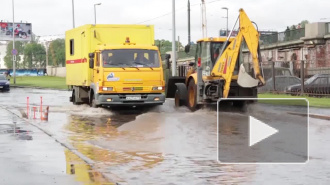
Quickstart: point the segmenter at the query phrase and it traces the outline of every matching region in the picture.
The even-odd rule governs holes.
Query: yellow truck
[[[72,95],[69,100],[75,104],[87,103],[92,107],[105,106],[126,105],[130,106],[149,105],[162,105],[165,101],[165,96],[164,94],[165,84],[163,76],[163,71],[160,54],[158,48],[154,44],[154,27],[151,25],[111,25],[106,24],[102,25],[86,25],[66,31],[65,41],[66,45],[66,84],[72,88]]]

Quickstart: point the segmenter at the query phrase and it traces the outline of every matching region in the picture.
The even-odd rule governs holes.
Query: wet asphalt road
[[[266,164],[260,165],[225,165],[217,163],[217,138],[216,111],[205,109],[192,113],[185,108],[175,109],[170,99],[165,105],[150,109],[136,109],[114,110],[101,108],[93,109],[85,105],[72,105],[68,100],[70,92],[64,91],[21,89],[12,89],[10,93],[0,93],[0,164],[5,164],[0,166],[0,182],[7,184],[42,184],[46,182],[60,184],[96,184],[109,181],[121,184],[326,184],[330,179],[330,148],[328,144],[330,140],[330,122],[328,121],[310,118],[309,142],[310,146],[310,160],[307,164],[301,165]],[[50,106],[49,122],[45,123],[37,120],[29,121],[51,134],[52,138],[22,119],[15,116],[11,113],[21,115],[20,111],[26,110],[26,96],[30,96],[30,103],[39,104],[41,95],[45,106]],[[289,107],[258,105],[252,109],[256,114],[262,114],[270,120],[274,120],[288,110],[293,110]],[[247,114],[239,111],[221,113],[222,119],[236,125],[240,125],[241,117]],[[54,138],[65,141],[93,163],[93,169],[77,156],[56,142]],[[29,131],[22,134],[13,134],[14,121],[22,130]],[[310,112],[328,114],[330,110],[310,108]],[[298,115],[295,119],[301,119]]]

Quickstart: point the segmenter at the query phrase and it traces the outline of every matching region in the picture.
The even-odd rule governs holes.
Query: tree
[[[167,40],[161,39],[163,40],[155,40],[155,45],[159,47],[161,49],[159,49],[161,54],[164,54],[169,51],[172,51],[172,42]],[[183,48],[183,47],[181,43],[179,43],[179,48]],[[177,48],[178,44],[178,41],[176,41],[176,49],[179,49]]]
[[[7,68],[13,68],[13,57],[11,52],[12,52],[13,47],[13,43],[14,42],[10,41],[7,46],[6,56],[4,57],[4,61]],[[18,52],[18,53],[16,57],[16,67],[19,68],[20,66],[21,57],[19,56],[23,54],[23,51],[24,47],[23,42],[17,41],[15,41],[15,48]]]
[[[49,46],[48,53],[49,65],[58,66],[58,65],[65,66],[65,40],[63,39],[57,39],[53,41],[52,41]]]
[[[45,48],[43,45],[33,42],[28,44],[27,44],[24,49],[24,57],[23,66],[26,67],[30,68],[41,67],[45,67],[45,63],[46,55]]]
[[[305,28],[305,25],[309,23],[309,21],[308,20],[305,20],[301,21],[300,25],[301,23],[301,28]]]

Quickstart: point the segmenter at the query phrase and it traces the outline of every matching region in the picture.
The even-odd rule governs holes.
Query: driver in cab
[[[149,64],[149,60],[145,57],[144,58],[144,54],[142,53],[137,53],[137,55],[134,61],[134,63],[141,64],[141,65],[144,64]]]

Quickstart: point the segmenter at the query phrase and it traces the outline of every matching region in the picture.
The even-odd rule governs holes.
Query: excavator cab
[[[255,26],[246,15],[243,9],[240,9],[240,14],[235,24],[235,26],[239,19],[239,30],[236,37],[220,38],[205,38],[198,41],[197,45],[195,61],[195,68],[189,71],[184,79],[182,77],[175,82],[173,81],[167,85],[174,84],[173,87],[167,86],[172,90],[177,90],[170,95],[174,95],[176,106],[186,105],[191,111],[198,109],[199,105],[216,103],[221,98],[257,98],[257,87],[266,84],[260,70],[260,62],[261,62],[259,46],[259,33]],[[250,51],[252,59],[253,74],[250,68],[250,63],[246,62],[244,63],[242,59],[242,49],[244,44],[249,51]],[[245,104],[245,100],[234,102],[239,102],[237,106],[241,106]]]

